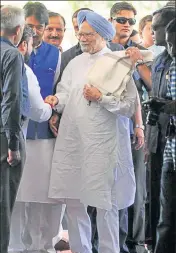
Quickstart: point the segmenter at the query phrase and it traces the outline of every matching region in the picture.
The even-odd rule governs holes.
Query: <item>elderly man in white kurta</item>
[[[112,51],[106,47],[106,41],[110,40],[114,37],[115,33],[114,29],[108,21],[98,14],[90,11],[81,11],[78,15],[79,31],[78,36],[83,54],[76,57],[68,64],[59,83],[56,95],[47,97],[45,102],[52,103],[57,111],[63,112],[57,138],[53,157],[49,193],[49,197],[65,203],[68,223],[69,240],[72,252],[77,253],[92,253],[91,244],[91,224],[86,210],[88,205],[93,206],[97,208],[97,223],[99,238],[99,253],[119,253],[119,221],[118,210],[122,209],[132,204],[134,200],[135,190],[135,183],[131,151],[129,128],[129,122],[127,117],[131,117],[135,111],[138,96],[135,85],[132,79],[128,81],[125,94],[123,100],[112,95],[102,95],[98,89],[90,86],[87,82],[87,74],[90,68],[100,56]]]

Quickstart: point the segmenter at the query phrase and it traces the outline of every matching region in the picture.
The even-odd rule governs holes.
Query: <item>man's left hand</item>
[[[86,85],[85,84],[83,91],[84,98],[89,101],[97,101],[102,95],[102,93],[96,88],[92,86]]]
[[[137,47],[130,47],[127,49],[126,50],[125,54],[130,57],[130,58],[132,62],[134,66],[135,64],[138,60],[143,60],[143,57],[140,51]]]
[[[135,149],[138,150],[143,147],[144,143],[144,133],[143,129],[139,128],[135,128],[134,131],[134,143],[136,143]]]

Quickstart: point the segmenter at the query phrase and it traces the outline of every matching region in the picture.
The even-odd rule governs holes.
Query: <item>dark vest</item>
[[[29,65],[38,79],[39,85],[41,89],[41,94],[44,100],[46,96],[53,94],[54,82],[54,78],[59,57],[59,52],[58,48],[54,46],[44,42],[42,42],[41,46],[38,48],[36,54],[34,52],[32,53],[29,61]],[[27,133],[27,139],[46,139],[53,138],[53,136],[49,128],[48,122],[44,122],[40,123],[30,120],[29,123]]]
[[[167,51],[166,49],[165,51],[156,57],[153,63],[152,68],[152,96],[160,97],[162,98],[166,98],[168,79],[167,81],[167,76],[171,62],[172,60]],[[159,120],[158,124],[155,126],[148,126],[150,129],[150,133],[148,146],[150,151],[154,153],[156,153],[157,147],[160,146],[161,150],[164,151],[164,147],[166,142],[166,137],[165,139],[167,127],[169,122],[169,115],[162,113],[160,113]]]

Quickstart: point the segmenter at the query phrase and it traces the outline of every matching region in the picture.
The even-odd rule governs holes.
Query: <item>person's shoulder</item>
[[[108,42],[108,46],[110,50],[111,48],[111,51],[119,51],[124,50],[124,47],[120,44],[118,43]]]
[[[7,47],[2,51],[1,50],[3,60],[6,60],[8,64],[9,61],[9,63],[15,61],[15,62],[18,61],[18,63],[23,62],[23,58],[21,54],[18,50],[18,49],[14,47],[9,46]]]
[[[79,48],[78,44],[74,46],[67,50],[62,53],[62,58],[67,58],[68,56],[68,58],[72,57],[73,58],[78,55],[82,53],[81,49]]]

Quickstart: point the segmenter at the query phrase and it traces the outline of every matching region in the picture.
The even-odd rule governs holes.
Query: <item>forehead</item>
[[[163,19],[162,21],[160,13],[156,14],[155,14],[152,19],[152,25],[158,24],[162,25],[160,24],[163,24]]]
[[[25,19],[25,20],[27,24],[38,25],[42,24],[34,17],[36,16],[30,16]]]
[[[150,28],[152,23],[152,21],[147,21],[145,24],[144,28]]]
[[[115,17],[119,17],[134,18],[135,17],[134,12],[130,10],[121,10],[121,11],[116,13]]]
[[[79,30],[79,31],[84,32],[95,32],[95,30],[89,25],[87,21],[85,21],[80,25]]]
[[[50,26],[54,25],[55,27],[58,26],[64,26],[64,23],[61,17],[57,16],[59,17],[50,17],[49,20],[49,26]]]

